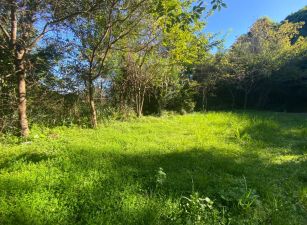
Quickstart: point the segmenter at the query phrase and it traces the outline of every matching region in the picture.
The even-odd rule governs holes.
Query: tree
[[[307,36],[307,6],[305,6],[305,7],[298,11],[286,17],[285,21],[292,23],[304,22],[304,26],[299,30],[299,35],[305,37]]]
[[[36,47],[38,43],[50,30],[54,25],[87,11],[91,11],[95,5],[88,4],[88,7],[81,9],[77,6],[77,2],[71,1],[67,4],[66,1],[42,1],[36,0],[32,1],[28,0],[6,0],[0,5],[1,18],[0,29],[6,43],[5,43],[4,48],[10,52],[14,66],[13,68],[14,72],[13,73],[17,80],[18,92],[18,111],[21,130],[21,135],[25,137],[29,135],[29,128],[27,114],[26,81],[26,76],[28,68],[28,57],[31,51]],[[41,27],[35,26],[38,21],[43,24]]]
[[[125,64],[126,64],[124,68],[125,77],[125,81],[124,81],[129,87],[129,93],[131,94],[131,98],[133,103],[134,104],[136,113],[138,117],[142,116],[143,112],[143,108],[145,96],[152,82],[153,76],[151,69],[152,70],[153,69],[150,64],[151,63],[146,62],[145,64],[145,59],[141,60],[138,58],[137,60],[130,52],[125,58]],[[142,56],[145,57],[147,56]]]
[[[244,99],[243,106],[245,110],[247,108],[249,95],[253,92],[259,83],[259,82],[270,78],[273,72],[279,69],[282,64],[287,60],[287,52],[293,47],[292,40],[298,32],[302,25],[302,23],[293,24],[286,22],[280,25],[272,22],[267,18],[261,18],[251,28],[249,33],[240,37],[232,47],[228,55],[231,66],[231,73],[237,81],[239,87],[244,93]],[[267,95],[268,91],[263,93]]]
[[[84,82],[87,90],[89,103],[91,114],[91,124],[93,128],[97,127],[97,121],[96,108],[94,98],[94,83],[96,79],[105,77],[108,70],[111,70],[107,66],[107,62],[110,57],[111,52],[117,50],[114,45],[117,43],[128,35],[131,34],[146,16],[146,8],[147,2],[144,0],[124,1],[112,0],[102,1],[95,14],[90,13],[71,21],[68,25],[74,36],[73,42],[78,60],[77,66],[81,78]]]
[[[207,111],[208,107],[208,99],[209,95],[213,93],[218,81],[222,80],[226,74],[227,62],[227,58],[223,52],[217,52],[217,53],[213,55],[209,55],[205,58],[203,59],[201,63],[194,65],[192,73],[193,73],[193,80],[197,81],[198,85],[198,91],[201,97],[201,110],[203,111]]]

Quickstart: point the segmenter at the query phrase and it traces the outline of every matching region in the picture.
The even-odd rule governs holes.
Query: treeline
[[[267,18],[262,18],[258,20],[253,24],[248,33],[239,37],[229,50],[225,51],[221,51],[216,54],[211,56],[204,64],[197,65],[194,70],[193,77],[201,87],[197,98],[198,108],[205,109],[246,109],[246,108],[287,112],[307,112],[307,44],[305,20],[307,23],[307,7],[302,10],[290,16],[284,21],[280,23],[276,23]],[[295,21],[293,24],[290,19]]]
[[[266,18],[259,19],[251,28],[250,33],[240,36],[229,50],[221,50],[222,41],[216,39],[214,35],[202,32],[207,18],[214,11],[227,6],[220,0],[210,1],[211,5],[206,7],[202,1],[158,0],[108,0],[48,1],[24,0],[18,1],[6,0],[0,6],[1,19],[0,34],[0,132],[17,132],[24,136],[29,136],[29,124],[40,123],[50,126],[75,124],[94,127],[100,122],[110,117],[120,119],[151,114],[160,115],[166,110],[182,113],[212,109],[257,108],[284,111],[306,111],[306,77],[307,42],[302,31],[306,28],[303,22],[295,20],[302,17],[293,15],[293,20],[275,23]],[[220,49],[214,54],[210,53],[212,48]],[[298,13],[306,14],[306,8]]]

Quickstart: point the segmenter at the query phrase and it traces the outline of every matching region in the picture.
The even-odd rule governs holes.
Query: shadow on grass
[[[94,212],[103,213],[99,207],[116,208],[116,213],[110,218],[105,214],[104,221],[108,218],[113,223],[120,222],[130,224],[152,224],[156,220],[163,220],[164,200],[180,201],[181,196],[189,196],[193,191],[197,191],[203,196],[207,196],[228,207],[233,210],[233,214],[240,213],[236,208],[237,202],[247,189],[255,190],[263,204],[271,205],[272,198],[279,202],[282,206],[278,212],[270,212],[267,216],[267,221],[279,221],[272,224],[288,224],[280,221],[289,221],[298,215],[294,213],[293,206],[297,207],[302,216],[304,211],[296,195],[306,183],[307,161],[296,161],[279,164],[270,164],[261,160],[257,154],[251,153],[243,155],[239,157],[223,155],[224,149],[212,148],[210,149],[191,149],[184,151],[177,151],[157,154],[155,150],[140,154],[119,153],[109,154],[94,153],[90,151],[83,152],[79,159],[72,158],[73,166],[85,172],[97,169],[97,164],[95,160],[103,159],[110,162],[110,167],[105,169],[111,171],[111,175],[106,179],[97,181],[95,189],[80,191],[81,196],[89,196],[84,199],[79,199],[80,202],[86,202],[89,208],[75,211],[74,215],[80,215],[76,221],[81,221],[85,223],[89,215]],[[166,179],[162,186],[157,188],[156,175],[160,166],[166,174]],[[228,203],[220,197],[232,192]],[[86,162],[88,154],[92,154],[91,160]],[[115,214],[118,220],[113,220]],[[138,203],[131,201],[135,198]],[[172,224],[168,221],[163,224]],[[93,203],[93,195],[96,200]]]
[[[287,130],[278,125],[273,126],[266,123],[259,123],[245,128],[241,131],[241,137],[247,135],[250,139],[252,144],[261,144],[266,147],[271,147],[284,148],[288,151],[293,154],[300,155],[307,153],[307,135],[305,138],[303,132],[293,132],[291,129]],[[292,128],[295,129],[295,127]]]
[[[268,207],[272,199],[278,199],[281,205],[276,212],[272,210],[263,217],[264,224],[286,224],[295,217],[302,219],[304,210],[298,202],[296,195],[306,183],[306,177],[307,165],[306,161],[290,162],[279,164],[269,164],[261,160],[258,155],[252,152],[238,156],[230,155],[225,155],[225,149],[212,148],[208,149],[190,149],[165,153],[155,149],[139,153],[102,152],[85,149],[65,155],[65,163],[59,161],[54,165],[60,169],[61,173],[53,180],[57,184],[50,185],[48,191],[60,202],[64,202],[57,212],[52,206],[50,210],[46,207],[45,212],[35,218],[35,211],[23,211],[24,206],[15,199],[15,205],[10,208],[9,217],[2,216],[2,220],[12,224],[144,224],[174,224],[168,219],[174,209],[166,205],[167,201],[176,202],[180,201],[181,196],[189,196],[193,191],[197,191],[203,196],[208,196],[219,204],[227,206],[233,216],[240,216],[240,212],[236,206],[239,199],[247,188],[254,190],[262,203]],[[22,155],[18,157],[31,162],[42,163],[50,156],[44,155]],[[162,186],[157,187],[157,171],[161,167],[166,174],[166,179]],[[10,195],[18,198],[28,191],[15,189]],[[4,181],[0,179],[0,186],[2,190],[12,188],[5,185]],[[229,202],[220,197],[231,193]],[[57,215],[56,213],[63,218],[52,217],[45,219],[46,216]],[[45,187],[37,187],[38,191]],[[27,202],[28,206],[35,203]],[[295,204],[296,211],[292,211]],[[63,216],[61,212],[68,212]],[[19,218],[18,222],[13,218]],[[285,194],[288,199],[284,199]]]
[[[54,158],[56,156],[40,152],[25,152],[2,162],[0,162],[0,169],[3,169],[8,168],[14,163],[21,161],[25,163],[39,163],[39,162]]]
[[[252,113],[247,114],[243,113],[235,113],[240,117],[244,116],[250,121],[247,126],[239,130],[239,138],[243,140],[247,139],[251,146],[251,147],[259,145],[259,144],[266,148],[270,147],[285,148],[288,152],[292,154],[301,155],[307,153],[307,119],[304,118],[305,115],[273,113]]]

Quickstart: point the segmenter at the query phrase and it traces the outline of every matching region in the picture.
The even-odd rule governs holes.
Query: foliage
[[[244,109],[247,106],[248,96],[257,86],[259,82],[272,75],[273,71],[278,70],[281,64],[282,65],[286,59],[287,61],[285,53],[292,47],[291,42],[292,38],[297,34],[301,24],[293,24],[285,23],[279,26],[276,25],[266,18],[257,21],[252,27],[248,34],[239,38],[232,48],[229,54],[230,61],[233,74],[238,81],[239,86],[244,92]]]
[[[306,111],[306,81],[306,67],[304,61],[306,57],[307,50],[306,46],[307,40],[298,34],[304,22],[292,23],[285,21],[281,23],[274,23],[268,18],[261,18],[255,22],[248,33],[240,36],[228,51],[220,52],[208,58],[206,62],[194,66],[193,79],[198,81],[200,88],[199,92],[197,96],[198,108],[203,110],[208,108],[208,104],[213,108],[248,108],[266,109],[282,111]]]
[[[156,181],[157,187],[160,186],[162,186],[165,181],[167,177],[166,173],[162,170],[164,169],[160,167],[157,172],[156,177]]]
[[[162,27],[162,43],[167,52],[172,60],[177,63],[183,64],[187,63],[190,64],[207,53],[206,49],[209,44],[208,39],[206,34],[201,33],[205,24],[202,16],[208,17],[211,11],[207,11],[202,1],[195,0],[189,1],[167,0],[161,0],[157,6],[156,13],[153,15],[158,18],[157,26]],[[212,4],[218,4],[220,8],[219,1],[212,1]]]
[[[296,12],[291,14],[292,15],[287,16],[285,20],[286,20],[292,23],[303,22],[304,22],[304,26],[300,29],[300,35],[306,37],[307,35],[307,6],[305,6],[305,7]]]
[[[218,211],[215,210],[213,206],[214,202],[209,198],[208,197],[202,198],[198,195],[200,194],[196,192],[190,195],[190,198],[186,197],[182,197],[181,205],[182,209],[183,224],[192,224],[194,225],[207,223],[214,224],[219,224],[216,220],[218,216]]]

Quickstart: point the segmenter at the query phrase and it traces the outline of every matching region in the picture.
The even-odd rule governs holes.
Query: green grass
[[[52,129],[33,127],[30,140],[23,141],[7,136],[1,139],[0,150],[0,224],[27,224],[31,225],[42,224],[116,224],[272,224],[279,225],[288,224],[303,225],[307,223],[307,115],[250,112],[248,113],[221,113],[193,114],[182,116],[169,116],[161,118],[148,117],[128,122],[110,122],[95,130],[87,129],[60,127]]]

